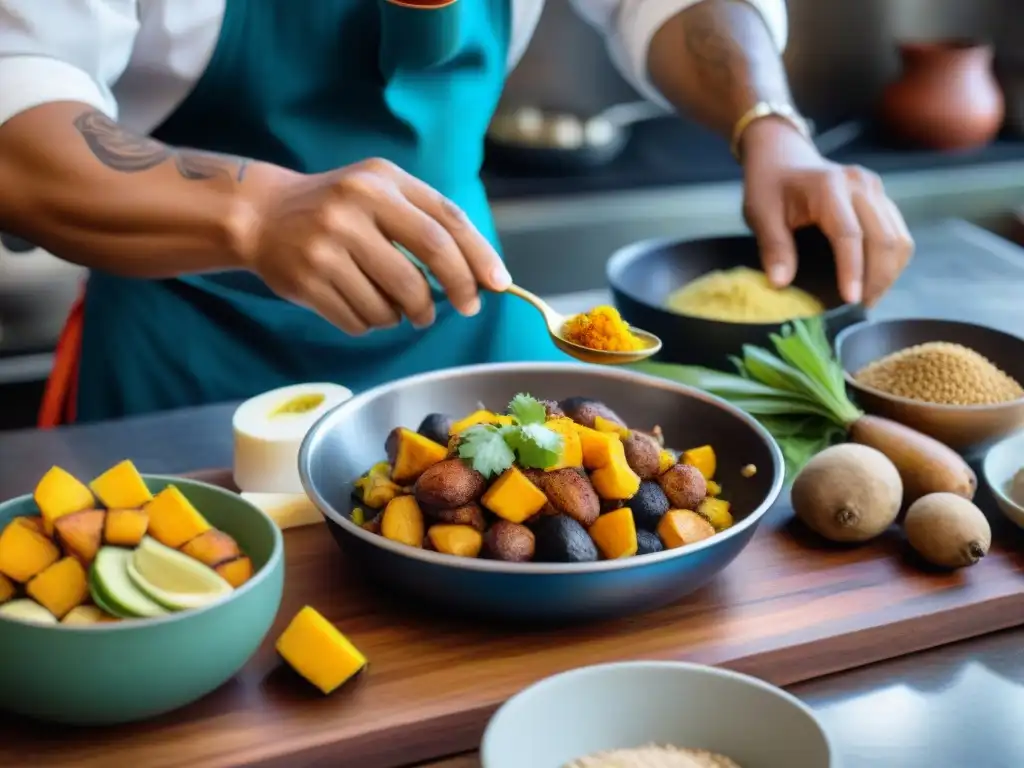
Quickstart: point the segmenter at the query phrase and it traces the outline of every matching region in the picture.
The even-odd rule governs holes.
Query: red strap
[[[71,309],[57,344],[52,371],[46,385],[38,417],[38,428],[45,429],[73,423],[76,417],[76,408],[84,313],[84,289]]]

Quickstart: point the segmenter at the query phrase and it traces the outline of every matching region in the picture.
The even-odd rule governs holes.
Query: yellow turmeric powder
[[[672,293],[667,300],[667,309],[680,314],[721,321],[741,323],[769,323],[782,322],[823,313],[826,309],[816,297],[794,286],[778,289],[772,286],[763,272],[747,267],[737,267],[732,269],[712,271],[695,279]]]
[[[633,351],[645,348],[645,342],[633,334],[616,309],[610,306],[598,306],[588,312],[575,315],[568,319],[563,328],[563,336],[566,340],[589,349],[608,351]]]

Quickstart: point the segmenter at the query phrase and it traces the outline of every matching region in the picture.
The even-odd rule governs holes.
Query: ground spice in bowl
[[[562,335],[565,340],[589,349],[605,351],[628,352],[642,349],[646,346],[644,341],[632,333],[629,326],[622,318],[616,309],[610,306],[598,306],[588,312],[575,315],[567,320],[562,329]]]
[[[978,352],[958,344],[946,342],[930,342],[896,351],[867,365],[855,374],[854,378],[858,384],[891,395],[934,404],[970,406],[1002,404],[1024,397],[1024,387]]]
[[[725,756],[704,750],[685,749],[668,746],[652,746],[624,749],[601,753],[578,759],[568,764],[565,768],[740,768],[735,762]]]

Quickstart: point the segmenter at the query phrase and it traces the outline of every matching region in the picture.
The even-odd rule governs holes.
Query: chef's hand
[[[404,313],[417,328],[429,325],[435,319],[435,308],[425,276],[392,244],[397,242],[420,259],[440,282],[456,310],[469,317],[480,310],[479,288],[502,291],[512,282],[497,253],[456,204],[386,160],[370,159],[329,173],[309,175],[287,173],[278,177],[255,206],[254,225],[245,245],[245,262],[277,293],[314,310],[350,335],[361,335],[372,329],[396,326]],[[260,172],[256,166],[250,170],[250,178]]]
[[[830,240],[836,259],[840,293],[851,304],[861,301],[870,306],[888,290],[910,260],[915,245],[900,212],[886,194],[879,176],[861,167],[840,165],[824,159],[814,146],[785,121],[764,118],[751,125],[744,136],[742,147],[745,182],[744,214],[758,241],[763,265],[772,283],[781,287],[793,281],[798,265],[792,230],[816,224]]]

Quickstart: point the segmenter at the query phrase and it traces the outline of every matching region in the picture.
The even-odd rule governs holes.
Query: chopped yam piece
[[[95,557],[102,543],[104,524],[106,514],[103,510],[95,509],[70,514],[59,518],[55,524],[55,529],[58,540],[63,547],[66,553],[76,557],[85,565],[89,565]]]
[[[253,576],[253,566],[250,557],[242,556],[219,564],[213,569],[234,588],[238,588],[248,581]]]
[[[65,557],[47,568],[28,583],[26,590],[28,595],[60,619],[72,609],[85,602],[89,595],[89,590],[87,574],[81,563],[75,557]]]
[[[483,536],[479,531],[467,525],[445,524],[439,524],[431,527],[428,531],[428,538],[432,546],[436,551],[455,556],[475,558],[479,555],[483,544]]]
[[[329,694],[362,670],[367,664],[366,658],[346,637],[312,607],[305,606],[292,620],[276,643],[276,650],[295,671],[325,694]]]
[[[25,583],[54,563],[60,558],[60,551],[53,542],[27,525],[11,523],[0,534],[0,572],[19,583]]]
[[[609,464],[620,455],[625,458],[624,447],[622,442],[615,433],[603,432],[576,424],[575,429],[580,438],[583,464],[585,468],[592,470],[601,468]]]
[[[241,556],[242,554],[235,540],[228,534],[216,529],[210,529],[191,540],[182,547],[182,552],[212,568]]]
[[[106,515],[104,533],[104,539],[107,544],[115,546],[128,547],[137,547],[147,533],[149,522],[149,515],[144,509],[109,509]]]
[[[34,492],[34,499],[40,510],[46,535],[52,535],[54,522],[61,516],[95,507],[95,501],[90,489],[69,473],[55,465],[43,477],[37,485]]]
[[[583,451],[580,437],[576,429],[576,424],[570,419],[564,417],[549,420],[543,425],[560,436],[562,443],[556,463],[546,469],[551,472],[558,469],[583,466]]]
[[[521,523],[538,513],[548,502],[547,496],[522,473],[517,467],[513,466],[503,472],[484,494],[481,500],[482,505],[500,517],[513,523]]]
[[[589,528],[588,532],[604,558],[609,560],[630,557],[636,554],[638,547],[637,533],[631,508],[623,507],[601,515]]]
[[[706,520],[695,512],[688,510],[669,510],[662,518],[657,527],[657,532],[666,548],[673,549],[697,542],[712,537],[715,533],[713,526]]]
[[[705,445],[685,451],[682,456],[682,463],[691,465],[697,468],[707,481],[713,478],[717,468],[717,460],[715,452],[711,445]]]
[[[400,496],[391,501],[385,509],[381,521],[381,534],[388,539],[415,547],[422,547],[425,530],[423,514],[414,496]]]
[[[130,460],[124,460],[102,474],[90,483],[90,487],[106,508],[141,508],[152,500],[153,496],[141,475]]]
[[[211,529],[211,525],[176,486],[169,485],[156,496],[145,508],[149,518],[148,534],[166,546],[177,549],[200,534]]]

